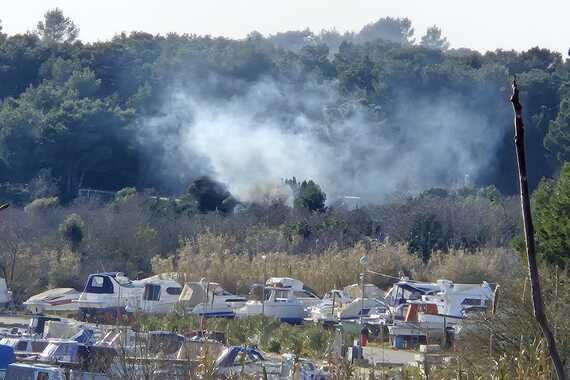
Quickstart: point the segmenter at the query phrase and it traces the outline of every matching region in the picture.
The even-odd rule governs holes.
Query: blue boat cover
[[[91,329],[85,328],[81,330],[70,339],[73,340],[79,343],[90,344],[90,343],[94,343],[93,341],[94,335],[94,331]]]
[[[9,364],[14,363],[16,360],[15,352],[13,347],[6,345],[0,345],[0,369],[6,370],[8,368]]]

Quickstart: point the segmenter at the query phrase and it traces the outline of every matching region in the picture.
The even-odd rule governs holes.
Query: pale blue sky
[[[416,35],[423,35],[427,26],[435,24],[441,27],[453,47],[468,47],[479,50],[492,50],[499,48],[522,50],[536,45],[560,51],[566,56],[570,45],[570,0],[430,0],[211,0],[6,0],[0,0],[0,18],[4,26],[4,31],[10,34],[32,30],[47,8],[60,7],[81,29],[80,38],[85,41],[105,40],[122,31],[142,30],[152,33],[165,33],[170,32],[221,35],[240,39],[253,30],[266,34],[309,27],[314,31],[335,27],[338,31],[358,30],[365,24],[386,16],[409,17],[415,25]]]

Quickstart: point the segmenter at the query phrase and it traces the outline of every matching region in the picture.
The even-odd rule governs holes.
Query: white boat
[[[31,297],[23,303],[29,311],[35,314],[46,312],[60,311],[73,312],[78,311],[78,305],[77,301],[81,293],[72,288],[54,288],[56,289],[51,289],[38,294]]]
[[[342,321],[351,320],[355,320],[361,318],[366,318],[374,314],[379,314],[384,312],[388,307],[382,300],[375,298],[357,298],[339,310],[338,319]]]
[[[313,321],[332,322],[350,319],[359,318],[361,314],[366,317],[373,311],[377,311],[378,308],[384,309],[386,305],[382,302],[384,292],[373,284],[365,284],[364,294],[365,293],[364,313],[361,311],[362,307],[362,285],[354,284],[345,287],[341,290],[336,289],[328,292],[323,298],[321,303],[311,308],[311,318]],[[360,304],[352,301],[359,299]]]
[[[442,315],[461,317],[466,313],[473,311],[482,311],[487,309],[491,304],[494,292],[489,283],[485,281],[481,284],[456,284],[449,280],[439,279],[437,283],[439,289],[436,293],[428,295],[422,296],[422,301],[428,303],[435,303],[438,307],[438,313]]]
[[[387,293],[386,299],[390,305],[392,313],[399,319],[403,318],[402,313],[406,311],[405,305],[412,303],[433,304],[437,305],[438,313],[443,316],[461,317],[467,312],[475,310],[483,310],[489,307],[494,292],[489,283],[485,282],[481,284],[457,284],[449,280],[444,279],[440,279],[433,283],[409,283],[401,281],[394,285],[391,290]]]
[[[264,301],[249,301],[242,307],[236,310],[236,316],[241,318],[258,315],[264,315],[277,318],[283,322],[294,324],[302,324],[304,317],[304,306],[295,296],[293,288],[266,287],[265,295],[266,294]]]
[[[393,324],[388,327],[391,336],[424,336],[439,337],[447,330],[459,331],[466,313],[473,311],[480,311],[485,310],[490,306],[494,291],[486,281],[481,284],[456,284],[451,281],[439,279],[436,283],[438,290],[427,295],[422,295],[420,300],[409,300],[393,309]]]
[[[113,318],[126,312],[163,313],[168,313],[174,311],[183,287],[169,275],[160,275],[141,280],[131,281],[121,272],[96,273],[89,276],[84,289],[77,301],[80,314],[83,318],[88,318],[102,315]]]
[[[247,301],[244,297],[238,296],[226,291],[217,283],[205,281],[207,279],[202,279],[198,282],[186,283],[178,300],[184,309],[193,314],[206,317],[227,317],[231,318],[235,316],[234,309],[244,306]]]
[[[310,309],[310,319],[316,322],[333,322],[338,321],[338,311],[353,300],[344,290],[334,289],[325,294],[321,302]]]
[[[164,314],[175,312],[179,302],[179,298],[183,289],[179,282],[176,281],[171,274],[159,274],[136,282],[137,284],[141,283],[144,287],[140,308],[135,311],[145,312],[143,313]]]
[[[321,302],[321,298],[317,295],[315,291],[307,287],[299,280],[287,277],[272,277],[267,280],[265,285],[269,287],[289,288],[293,290],[296,299],[304,305],[304,307],[309,308],[317,305]]]
[[[392,287],[387,291],[384,297],[387,304],[394,308],[409,301],[418,300],[424,295],[427,295],[435,293],[440,290],[437,283],[432,283],[412,281],[406,277],[402,277],[398,282],[394,283]]]

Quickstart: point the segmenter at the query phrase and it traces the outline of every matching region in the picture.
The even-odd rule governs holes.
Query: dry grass
[[[392,275],[404,274],[418,280],[433,280],[443,278],[464,282],[499,281],[516,273],[520,267],[519,259],[510,251],[503,249],[485,249],[473,254],[460,251],[453,251],[446,253],[436,253],[428,265],[424,265],[418,257],[409,254],[405,246],[396,244],[368,243],[360,243],[350,248],[329,247],[320,254],[294,255],[281,252],[262,252],[252,255],[236,252],[236,239],[228,236],[207,233],[199,235],[197,239],[186,242],[178,252],[176,260],[170,259],[154,258],[152,262],[154,273],[173,271],[184,273],[188,281],[195,281],[205,277],[212,281],[220,282],[224,288],[236,292],[246,292],[250,284],[263,282],[265,264],[267,277],[274,276],[290,276],[298,279],[322,294],[331,289],[356,283],[363,268],[358,259],[367,253],[369,259],[369,270]],[[394,281],[384,277],[371,275],[370,281],[383,288],[388,286]],[[262,255],[267,256],[264,262]]]

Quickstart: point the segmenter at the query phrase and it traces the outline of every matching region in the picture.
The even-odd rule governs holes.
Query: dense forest
[[[192,35],[152,35],[142,32],[116,35],[111,41],[84,43],[79,38],[79,29],[60,9],[49,10],[33,32],[15,35],[0,34],[0,200],[13,205],[0,219],[2,270],[19,298],[46,286],[80,285],[86,273],[96,270],[123,270],[134,276],[151,273],[161,260],[170,260],[169,270],[177,270],[179,254],[202,241],[222,241],[214,250],[252,257],[268,251],[290,255],[317,254],[330,250],[379,244],[400,245],[425,264],[437,252],[517,246],[519,231],[511,109],[508,100],[511,79],[516,75],[522,89],[531,188],[538,190],[534,204],[544,205],[538,226],[539,242],[548,262],[565,265],[567,254],[561,244],[547,244],[546,238],[554,234],[563,240],[568,233],[560,225],[547,222],[563,216],[570,168],[562,169],[570,150],[570,62],[559,53],[537,47],[523,52],[509,51],[479,52],[463,48],[452,50],[439,27],[430,27],[424,35],[417,35],[409,19],[382,18],[356,32],[341,34],[335,30],[282,32],[266,37],[254,31],[242,40]]]
[[[375,202],[397,193],[416,193],[432,187],[453,187],[468,182],[479,187],[493,185],[504,195],[516,192],[510,110],[508,100],[510,79],[516,74],[523,89],[531,186],[535,189],[540,178],[555,176],[568,153],[567,123],[570,117],[569,68],[559,53],[536,47],[525,52],[499,51],[481,53],[467,49],[448,49],[449,44],[436,26],[417,38],[409,19],[383,18],[355,33],[291,31],[265,37],[255,31],[242,40],[190,35],[155,36],[141,32],[119,35],[106,42],[84,43],[79,40],[79,28],[59,10],[48,11],[33,33],[8,36],[0,33],[0,196],[20,205],[40,196],[53,195],[67,203],[77,196],[80,188],[116,191],[127,186],[169,195],[184,193],[195,177],[209,175],[225,183],[242,200],[257,199],[255,184],[293,177],[316,180],[329,195],[329,202],[348,194]],[[40,189],[38,183],[48,181],[49,188]]]
[[[354,32],[301,30],[265,36],[255,31],[242,40],[187,34],[153,35],[141,32],[117,35],[109,41],[82,43],[79,27],[59,9],[52,9],[29,33],[12,35],[0,34],[0,276],[5,277],[17,304],[47,287],[81,287],[88,273],[124,270],[132,279],[163,272],[177,272],[189,281],[205,277],[241,294],[268,274],[294,276],[320,292],[359,281],[361,255],[367,254],[373,271],[431,281],[441,278],[474,283],[484,281],[501,284],[499,311],[483,321],[473,336],[458,343],[457,367],[441,377],[506,378],[549,378],[548,356],[530,307],[527,272],[523,256],[510,97],[512,80],[516,75],[523,105],[529,178],[545,304],[563,358],[570,357],[568,264],[570,259],[570,125],[570,60],[556,52],[536,47],[527,51],[499,50],[484,53],[451,45],[436,25],[419,34],[409,19],[384,17]],[[368,280],[386,288],[393,279],[379,276]]]

